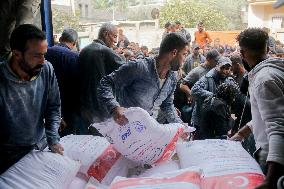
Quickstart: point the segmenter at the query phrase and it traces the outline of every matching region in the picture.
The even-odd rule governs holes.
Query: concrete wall
[[[274,9],[272,6],[273,4],[264,5],[260,4],[261,5],[254,4],[250,4],[248,10],[248,26],[251,27],[266,27],[271,28],[272,24],[272,17],[277,16],[282,16],[284,22],[284,7],[281,7],[277,9]]]

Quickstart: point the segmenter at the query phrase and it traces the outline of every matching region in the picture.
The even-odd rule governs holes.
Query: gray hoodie
[[[284,59],[274,58],[270,58],[260,63],[254,67],[254,69],[249,72],[249,84],[250,82],[249,90],[251,97],[251,104],[252,118],[253,132],[255,139],[257,148],[260,148],[268,153],[267,161],[272,161],[284,165]]]

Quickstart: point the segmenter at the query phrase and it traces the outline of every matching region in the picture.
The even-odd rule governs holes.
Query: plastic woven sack
[[[97,179],[101,183],[109,185],[116,176],[126,176],[128,171],[129,166],[133,163],[129,160],[125,158],[117,151],[113,147],[104,137],[93,136],[89,135],[69,135],[61,138],[61,143],[64,148],[64,155],[76,160],[80,161],[82,165],[79,171],[89,177],[92,176]]]
[[[153,118],[148,114],[148,112],[140,108],[134,107],[136,108],[129,108],[125,111],[125,115],[128,119],[129,123],[123,126],[118,125],[112,118],[104,122],[100,123],[95,123],[90,126],[94,127],[99,130],[100,133],[104,135],[115,148],[118,151],[127,158],[135,162],[138,162],[144,164],[153,164],[162,162],[168,160],[172,156],[175,151],[176,143],[179,137],[183,132],[186,127],[182,124],[177,123],[169,124],[160,124]]]
[[[80,163],[69,158],[61,155],[49,152],[32,151],[24,157],[4,173],[0,177],[0,188],[3,189],[63,189],[67,189],[71,183],[78,171],[80,166]]]
[[[233,141],[223,140],[215,140],[200,140],[183,143],[177,145],[177,151],[180,161],[181,168],[185,168],[193,166],[198,166],[203,170],[202,189],[252,189],[259,185],[264,180],[264,176],[259,166],[255,160],[242,148],[241,143]]]
[[[149,177],[135,178],[130,178],[116,177],[112,184],[111,183],[110,189],[135,189],[139,188],[148,189],[200,189],[200,175],[201,173],[199,169],[195,169],[189,168],[187,169],[179,170],[171,172],[161,174]]]

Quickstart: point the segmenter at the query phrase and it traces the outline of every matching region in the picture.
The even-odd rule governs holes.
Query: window
[[[88,17],[88,5],[85,5],[85,17]]]
[[[274,16],[276,17],[272,17],[272,28],[275,29],[281,29],[283,20],[281,16]]]
[[[82,4],[77,5],[79,6],[79,9],[80,17],[82,17]]]

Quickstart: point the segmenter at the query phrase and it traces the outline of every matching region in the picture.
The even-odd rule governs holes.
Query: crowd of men
[[[255,156],[267,178],[258,189],[271,188],[276,188],[277,181],[284,173],[284,73],[283,44],[274,41],[270,44],[271,38],[266,30],[257,28],[250,28],[243,31],[237,37],[238,47],[221,46],[219,38],[213,41],[201,22],[197,24],[197,30],[192,37],[178,20],[175,24],[167,23],[165,29],[160,46],[149,52],[146,46],[139,47],[138,43],[130,42],[121,29],[109,23],[102,24],[97,39],[80,51],[76,52],[76,45],[78,41],[78,33],[72,29],[67,29],[63,31],[58,44],[48,48],[45,33],[32,24],[24,24],[15,28],[10,37],[10,54],[7,59],[0,63],[0,145],[0,173],[2,173],[33,149],[43,150],[47,145],[53,152],[62,154],[64,150],[59,141],[61,136],[69,134],[84,134],[101,135],[96,129],[89,130],[89,124],[97,122],[101,122],[111,117],[120,125],[125,125],[128,121],[124,114],[125,108],[132,107],[140,107],[144,109],[161,123],[185,123],[197,128],[192,139],[227,139],[243,141],[246,137],[253,136],[256,150]]]

